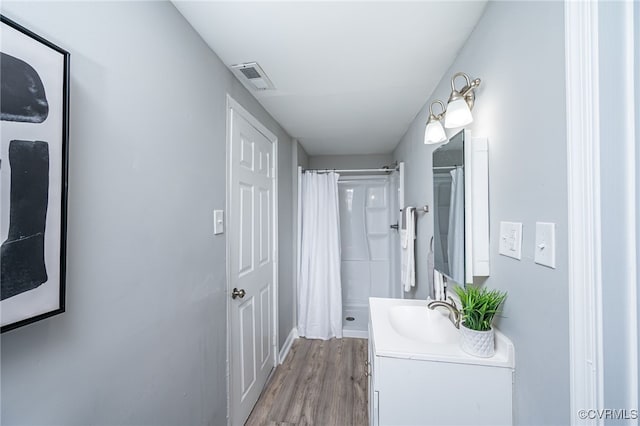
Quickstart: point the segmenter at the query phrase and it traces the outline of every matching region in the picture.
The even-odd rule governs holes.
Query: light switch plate
[[[499,254],[520,260],[522,256],[522,223],[512,222],[500,222]]]
[[[552,268],[555,268],[555,224],[553,223],[536,222],[535,253],[534,262]]]
[[[224,211],[222,210],[214,210],[214,235],[222,234],[224,231]]]

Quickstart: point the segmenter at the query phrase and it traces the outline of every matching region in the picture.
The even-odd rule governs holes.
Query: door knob
[[[232,291],[232,298],[235,299],[239,297],[239,298],[243,298],[244,297],[246,293],[244,289],[237,290],[239,289],[235,288]]]

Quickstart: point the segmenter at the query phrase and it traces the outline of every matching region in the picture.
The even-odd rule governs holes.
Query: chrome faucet
[[[428,303],[427,307],[432,310],[438,307],[442,307],[447,308],[450,312],[450,318],[453,322],[456,328],[460,328],[461,315],[454,301],[451,298],[451,303],[447,302],[448,301],[435,300]],[[453,319],[451,319],[451,315],[453,316]]]

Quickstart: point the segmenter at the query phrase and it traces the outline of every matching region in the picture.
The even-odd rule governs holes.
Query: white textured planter
[[[460,325],[461,339],[460,343],[463,351],[474,356],[486,358],[493,356],[495,352],[495,343],[494,330],[492,329],[485,331],[478,331],[469,329],[462,324]]]

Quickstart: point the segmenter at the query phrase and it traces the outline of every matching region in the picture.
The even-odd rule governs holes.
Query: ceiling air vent
[[[262,90],[275,89],[273,84],[259,65],[255,62],[232,65],[231,68],[241,80],[247,83],[251,87],[257,90]]]

